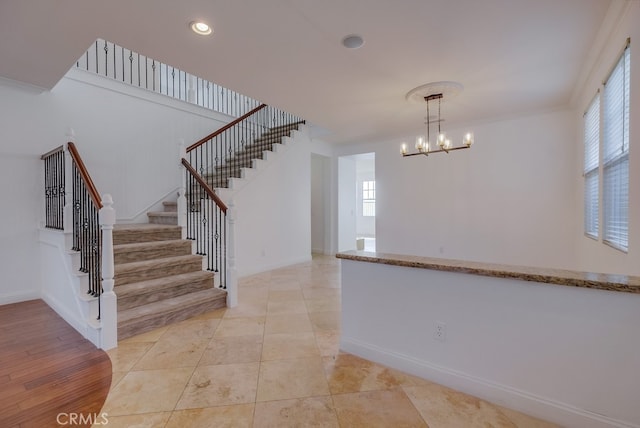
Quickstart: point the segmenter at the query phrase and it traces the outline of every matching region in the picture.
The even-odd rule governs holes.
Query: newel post
[[[182,163],[182,158],[186,159],[186,150],[184,140],[181,139],[179,146],[178,171],[178,193],[177,206],[178,224],[182,230],[182,239],[186,239],[187,235],[186,224],[187,226],[187,214],[186,191],[186,178],[185,169]]]
[[[101,268],[102,276],[101,313],[101,338],[100,343],[102,349],[106,350],[117,347],[117,298],[114,292],[114,263],[113,240],[113,229],[116,219],[116,214],[113,206],[113,200],[111,194],[104,194],[102,198],[103,207],[99,210],[99,221],[102,232],[102,264]]]
[[[235,232],[236,212],[234,202],[232,198],[229,204],[228,204],[226,216],[227,222],[227,259],[228,266],[227,277],[227,307],[235,307],[238,303],[238,281],[236,265],[235,240]]]

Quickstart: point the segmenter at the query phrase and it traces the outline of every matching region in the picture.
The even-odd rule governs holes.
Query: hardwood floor
[[[100,412],[110,388],[112,371],[111,362],[107,354],[85,339],[41,300],[32,301],[0,306],[0,428],[49,427],[62,426],[89,427],[96,421],[100,421]]]

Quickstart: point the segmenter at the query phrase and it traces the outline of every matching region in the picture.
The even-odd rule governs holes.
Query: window
[[[600,97],[598,93],[590,105],[584,116],[584,143],[585,147],[584,164],[584,186],[585,191],[584,198],[584,222],[585,234],[590,237],[597,239],[599,232],[599,132],[600,106]]]
[[[602,206],[602,230],[601,234],[603,242],[623,251],[628,250],[629,139],[630,49],[628,44],[603,86],[602,96],[596,95],[584,115],[584,145],[585,152],[583,173],[585,190],[584,201],[584,220],[585,234],[595,239],[600,238],[600,206]]]
[[[628,200],[629,178],[629,92],[630,50],[628,45],[604,85],[603,114],[603,139],[602,148],[603,180],[603,241],[615,247],[626,251],[628,247]]]
[[[362,208],[363,216],[375,216],[375,181],[363,181],[363,194],[362,192],[363,198],[362,200],[363,202]]]

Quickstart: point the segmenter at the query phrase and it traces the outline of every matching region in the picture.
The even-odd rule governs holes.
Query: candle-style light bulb
[[[464,140],[464,144],[468,147],[470,147],[473,143],[473,133],[469,132],[465,134]]]
[[[416,140],[416,144],[415,146],[418,151],[421,152],[423,151],[424,144],[423,141],[423,137],[417,137]]]
[[[438,144],[441,148],[445,148],[444,147],[446,141],[446,137],[445,133],[440,133],[438,136]]]
[[[444,148],[447,149],[447,150],[451,148],[452,146],[451,140],[447,138],[444,143]]]
[[[402,155],[406,155],[407,151],[407,145],[406,143],[402,143],[401,149],[401,153]]]

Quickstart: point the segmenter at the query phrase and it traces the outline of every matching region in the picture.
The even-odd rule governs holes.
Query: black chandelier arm
[[[421,155],[429,156],[427,155],[432,154],[443,152],[448,153],[451,151],[457,150],[466,149],[470,148],[470,146],[458,146],[460,147],[455,147],[447,149],[442,149],[426,151],[411,153],[402,153],[402,156],[405,157]]]

